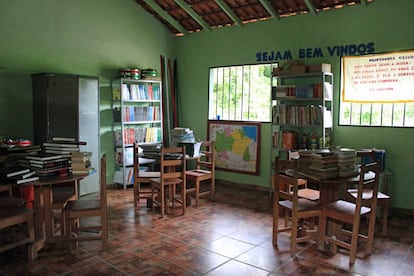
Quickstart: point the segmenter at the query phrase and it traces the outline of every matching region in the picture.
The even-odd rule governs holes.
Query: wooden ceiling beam
[[[268,0],[259,0],[259,1],[266,10],[271,16],[273,18],[278,18],[279,20],[280,16],[279,15],[274,8],[270,3]]]
[[[305,3],[308,8],[312,14],[316,14],[316,10],[312,2],[310,1],[312,0],[304,0]]]
[[[243,26],[243,23],[233,11],[223,0],[215,0],[215,1],[217,4],[237,25],[241,27]]]
[[[188,31],[178,22],[172,17],[164,10],[157,4],[152,0],[142,0],[149,6],[162,17],[170,24],[176,29],[182,33],[183,35],[188,34]]]
[[[176,3],[186,12],[201,26],[206,30],[211,31],[211,27],[205,22],[203,18],[198,15],[184,0],[175,0]]]

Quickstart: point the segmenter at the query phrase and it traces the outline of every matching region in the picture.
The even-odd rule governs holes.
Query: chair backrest
[[[203,141],[201,146],[200,155],[197,160],[196,165],[196,169],[199,170],[206,170],[211,171],[212,176],[213,180],[215,175],[214,145],[214,141]]]
[[[101,158],[100,169],[100,194],[101,208],[105,208],[106,210],[107,204],[107,191],[106,172],[106,154],[103,154]]]
[[[163,183],[167,182],[172,179],[178,179],[176,178],[182,179],[185,183],[185,173],[186,169],[185,154],[185,147],[161,147],[160,156],[160,178]]]
[[[138,178],[139,170],[139,147],[138,143],[134,143],[133,146],[133,170],[134,182],[136,182]]]
[[[358,216],[360,214],[360,210],[362,206],[370,206],[375,211],[377,204],[377,198],[379,181],[380,167],[379,162],[371,162],[373,163],[362,164],[360,168],[360,172],[358,176],[357,194],[356,201],[357,210],[356,211]]]
[[[275,192],[279,201],[283,200],[287,200],[292,201],[293,205],[293,209],[295,209],[298,198],[299,181],[297,173],[298,169],[298,159],[288,160],[283,160],[279,158],[276,158],[275,163]]]

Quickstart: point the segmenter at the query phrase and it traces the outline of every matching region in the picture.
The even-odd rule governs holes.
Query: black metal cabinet
[[[99,190],[99,169],[100,147],[99,118],[99,78],[92,76],[85,76],[65,74],[43,73],[32,75],[33,95],[33,100],[34,142],[40,145],[54,137],[72,137],[78,140],[87,142],[87,146],[81,146],[81,151],[87,151],[92,152],[92,165],[98,172],[85,178],[82,182],[88,182],[88,185],[80,185],[80,194],[91,193]]]

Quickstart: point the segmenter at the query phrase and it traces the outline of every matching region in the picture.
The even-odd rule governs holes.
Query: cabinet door
[[[31,76],[33,80],[34,126],[34,143],[41,144],[50,140],[53,136],[66,137],[73,137],[78,138],[79,134],[78,129],[78,103],[79,99],[78,92],[78,78],[68,75],[40,74]]]
[[[79,97],[78,78],[73,76],[54,76],[49,78],[48,89],[48,102],[47,104],[49,108],[49,132],[46,139],[50,140],[52,136],[64,137],[70,137],[79,138],[78,120],[79,108],[78,110]]]
[[[79,80],[79,140],[88,142],[86,146],[81,146],[82,151],[92,152],[91,163],[92,166],[97,172],[88,176],[80,182],[80,195],[87,194],[99,191],[100,163],[100,143],[99,120],[99,86],[97,78],[80,77]]]

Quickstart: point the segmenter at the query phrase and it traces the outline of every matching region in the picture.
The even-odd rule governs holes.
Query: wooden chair
[[[155,171],[140,171],[139,152],[139,146],[136,142],[134,145],[134,169],[133,167],[134,173],[134,182],[133,186],[134,190],[134,207],[137,207],[141,198],[151,198],[150,196],[144,197],[141,191],[141,185],[142,183],[146,183],[150,184],[151,183],[150,179],[153,178],[158,178],[160,177],[160,173],[159,171],[153,172]]]
[[[377,207],[380,206],[382,207],[382,235],[387,237],[388,218],[390,201],[391,197],[384,193],[378,191],[377,196]],[[356,156],[361,158],[366,158],[371,161],[375,161],[376,156],[374,151],[370,150],[368,151],[357,151]],[[353,188],[354,189],[348,189],[345,195],[346,200],[350,201],[355,203],[357,196],[357,189]],[[363,197],[367,199],[372,197],[372,191],[367,190],[363,192]],[[378,159],[377,162],[381,162]],[[379,165],[381,168],[381,163]]]
[[[196,165],[195,169],[186,171],[186,182],[187,180],[186,194],[195,194],[196,201],[195,205],[198,206],[199,204],[199,198],[202,196],[210,196],[210,200],[214,200],[215,192],[215,173],[214,150],[214,143],[211,141],[203,141],[200,150],[200,154],[196,161]],[[206,189],[201,189],[201,184],[209,184]],[[190,187],[190,183],[193,185]]]
[[[34,210],[24,207],[24,200],[11,196],[11,185],[0,185],[0,192],[5,192],[9,194],[0,198],[0,253],[24,245],[26,246],[27,253],[29,262],[37,259],[37,252],[34,246],[35,237],[34,224]]]
[[[314,229],[314,221],[311,221],[310,226],[306,228],[305,221],[311,219],[318,219],[318,224],[320,221],[321,211],[318,203],[314,201],[305,198],[301,198],[298,194],[300,182],[297,174],[298,164],[298,160],[282,160],[278,158],[276,160],[274,177],[275,189],[273,201],[273,244],[277,246],[278,238],[278,234],[282,232],[291,232],[290,237],[290,253],[293,257],[296,253],[296,247],[298,243],[300,243],[312,240],[317,240],[318,236],[318,230]],[[284,227],[279,227],[279,209],[290,213],[290,225],[286,215],[285,216],[285,223]],[[289,170],[288,174],[285,173]]]
[[[63,210],[66,205],[69,201],[78,200],[78,194],[76,185],[72,184],[52,187],[53,195],[53,200],[52,207],[58,218],[54,216],[54,221],[55,229],[60,231],[61,235],[63,236],[65,232],[64,229],[64,219]],[[55,221],[58,220],[58,223]]]
[[[329,242],[332,246],[331,248],[333,252],[337,252],[337,246],[344,248],[350,251],[349,263],[352,265],[355,262],[358,244],[358,239],[366,240],[365,253],[369,255],[372,253],[373,242],[374,236],[378,188],[379,176],[379,165],[377,161],[373,163],[367,164],[361,166],[360,173],[357,177],[359,179],[358,183],[356,203],[340,200],[335,201],[326,205],[322,208],[321,229],[320,234],[319,245],[320,249],[324,246],[323,242]],[[331,231],[335,233],[327,233],[327,220],[331,220],[342,225],[348,224],[352,229],[351,231],[342,227],[339,231]],[[362,216],[368,216],[368,229],[365,235],[360,230],[360,222]],[[370,198],[366,197],[365,190],[372,190]]]
[[[100,195],[99,199],[82,199],[68,202],[64,208],[64,212],[66,241],[66,245],[69,252],[73,254],[73,243],[77,249],[79,241],[100,240],[102,241],[102,249],[106,250],[107,246],[108,234],[107,211],[107,196],[106,173],[106,155],[104,154],[101,159],[100,189]],[[92,218],[95,217],[99,217],[101,221],[97,224],[80,225],[79,219],[84,218]],[[88,234],[79,232],[88,230]]]
[[[179,203],[182,208],[182,214],[185,215],[186,201],[186,181],[185,172],[186,168],[185,153],[185,147],[161,147],[160,174],[160,178],[151,178],[152,196],[152,200],[151,207],[153,210],[155,206],[159,206],[161,210],[161,217],[164,217],[165,213],[169,211],[170,203],[174,209],[175,207],[175,203]],[[175,194],[178,190],[180,194]]]

